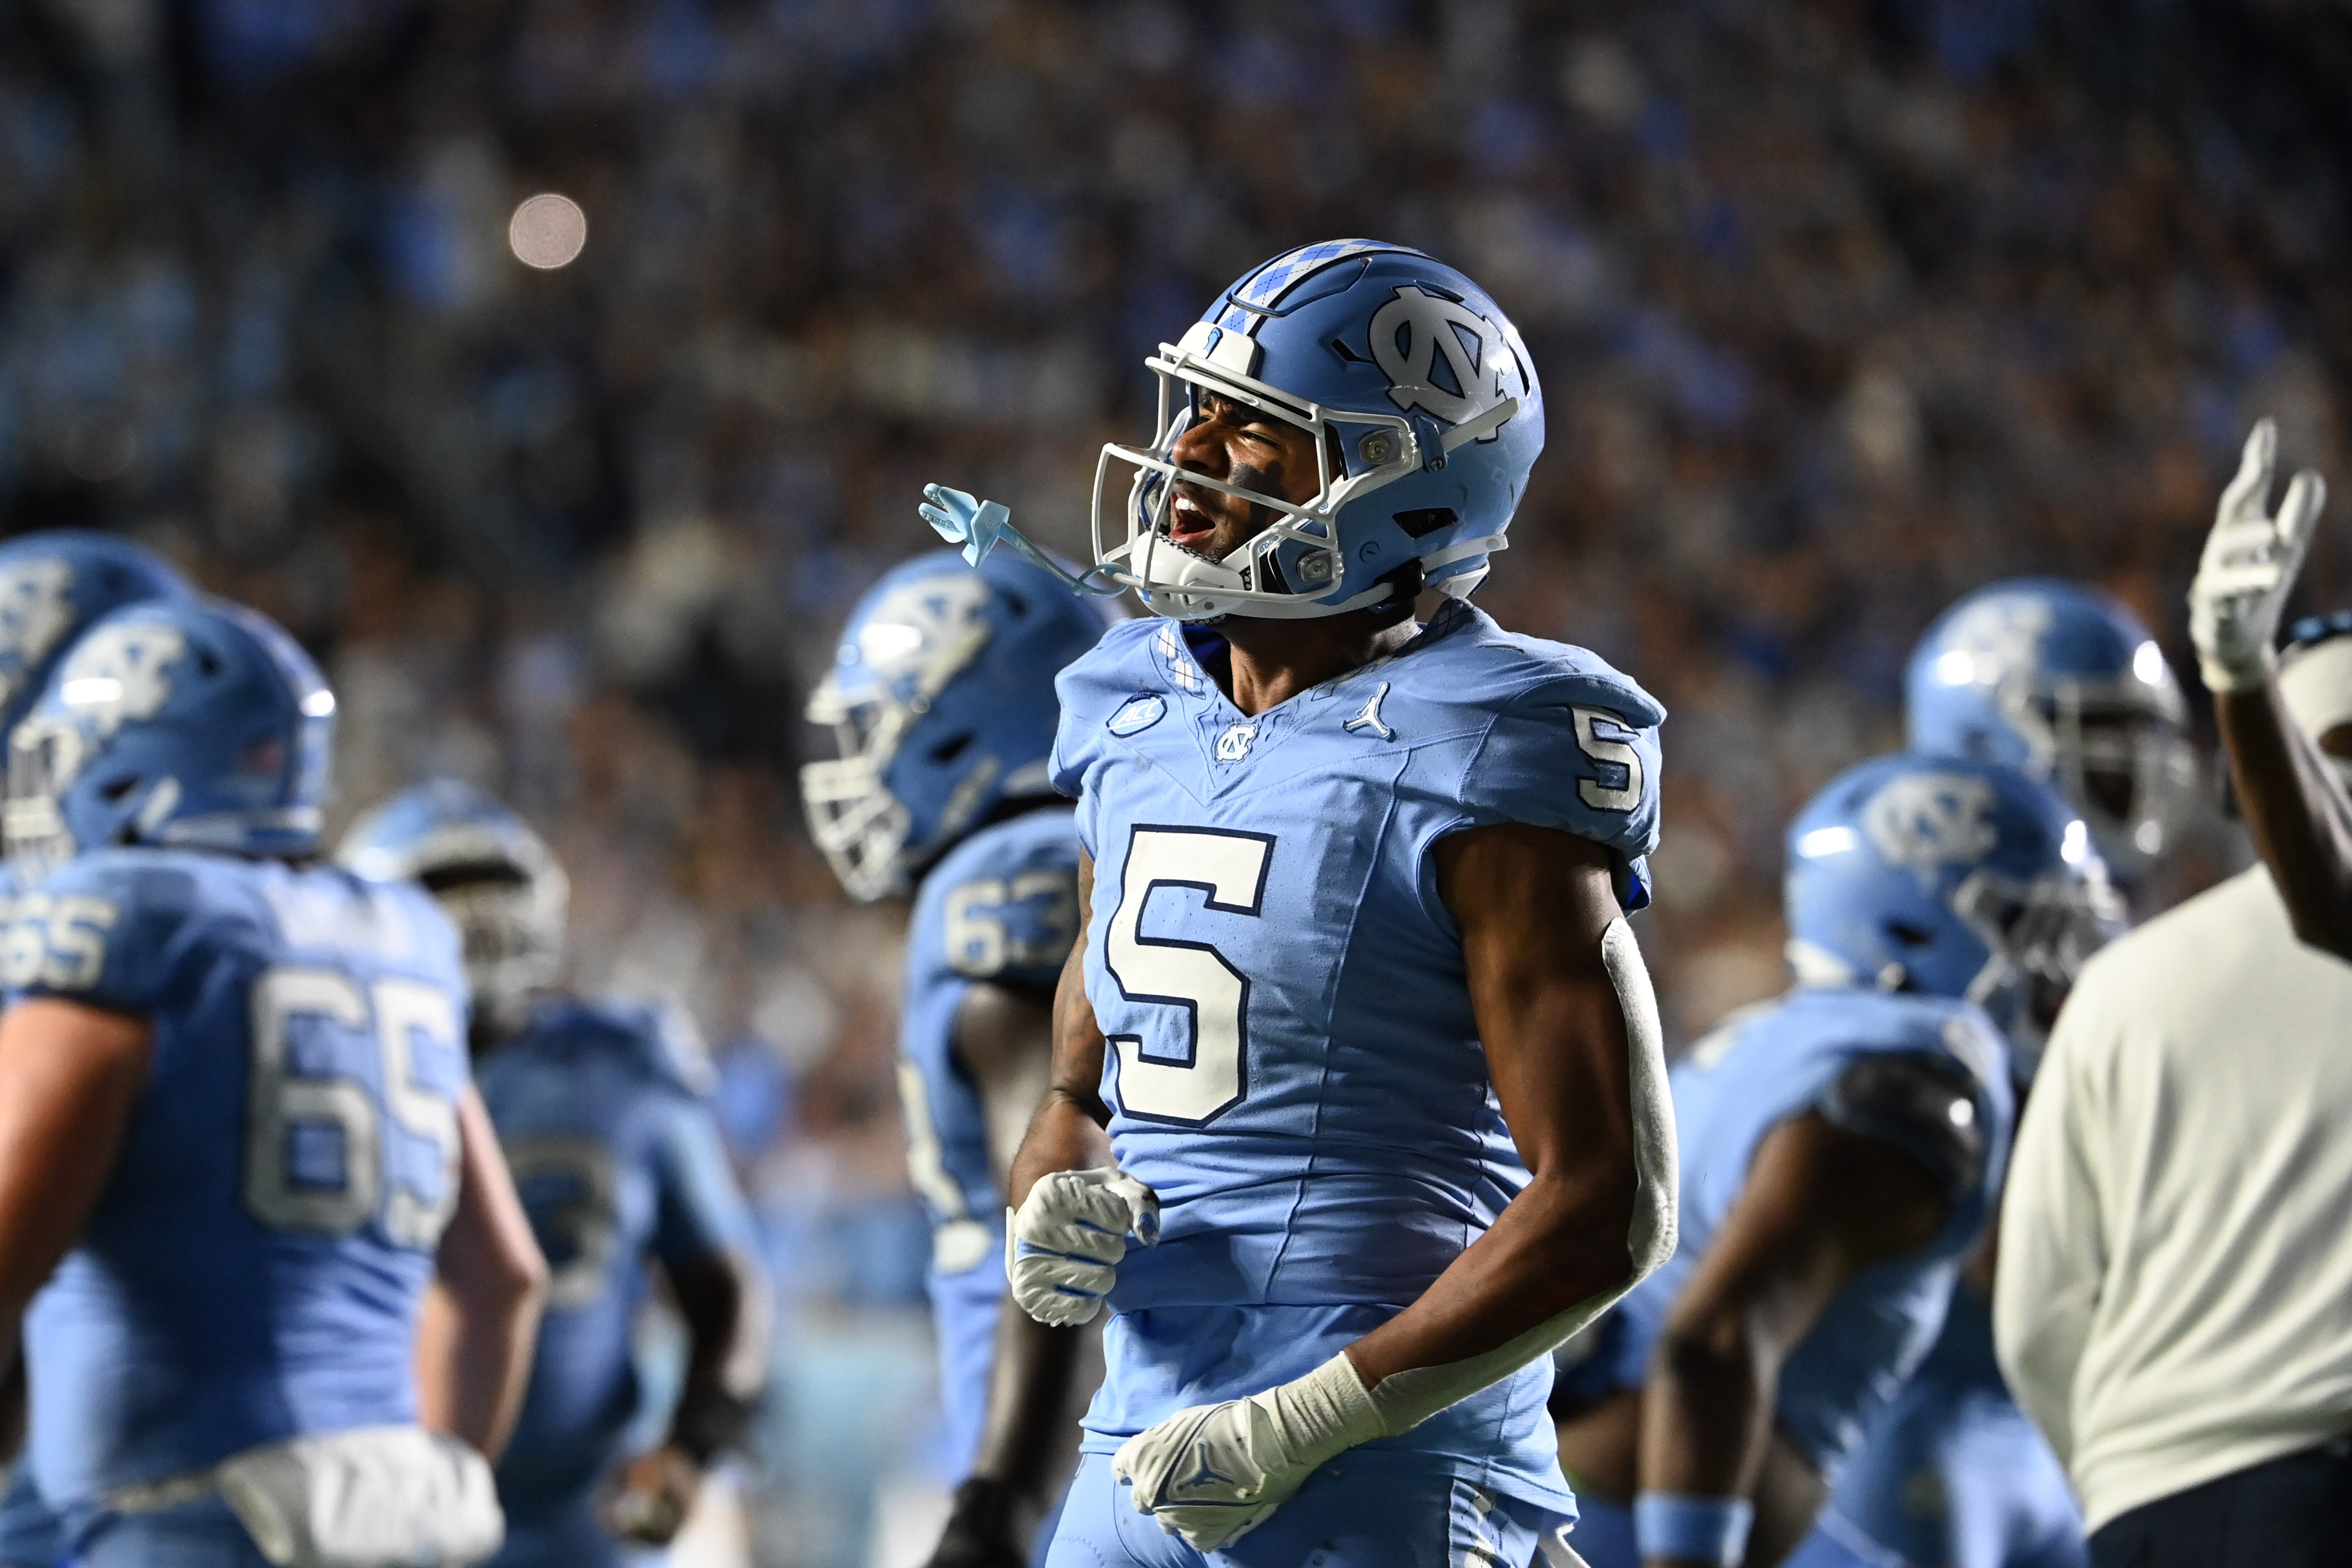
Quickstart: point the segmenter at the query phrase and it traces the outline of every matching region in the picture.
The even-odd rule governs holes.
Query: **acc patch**
[[[1138,734],[1160,721],[1168,710],[1165,699],[1158,694],[1144,694],[1132,698],[1111,716],[1106,727],[1112,735],[1125,738]]]

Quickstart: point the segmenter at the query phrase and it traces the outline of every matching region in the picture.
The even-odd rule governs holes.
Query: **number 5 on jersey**
[[[1154,894],[1162,889],[1194,889],[1204,894],[1205,911],[1253,917],[1260,916],[1273,839],[1269,836],[1198,829],[1139,825],[1132,830],[1117,906],[1108,925],[1103,957],[1106,971],[1128,1002],[1159,1006],[1148,1033],[1108,1035],[1117,1054],[1117,1095],[1123,1113],[1144,1120],[1202,1124],[1240,1101],[1247,1091],[1247,1011],[1251,981],[1216,946],[1204,941],[1142,935],[1140,927]],[[1174,897],[1160,901],[1167,913],[1174,913]]]

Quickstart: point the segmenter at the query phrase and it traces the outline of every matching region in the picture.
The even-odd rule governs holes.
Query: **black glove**
[[[1003,1481],[976,1478],[965,1481],[954,1493],[951,1512],[940,1540],[929,1560],[927,1568],[1027,1568],[1028,1553],[1016,1538],[1016,1520],[1023,1510],[1018,1492]]]

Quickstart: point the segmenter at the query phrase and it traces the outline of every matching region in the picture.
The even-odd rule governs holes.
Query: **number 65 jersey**
[[[1255,1393],[1309,1370],[1418,1298],[1528,1183],[1490,1082],[1465,977],[1460,935],[1436,890],[1433,846],[1452,831],[1509,821],[1564,831],[1610,851],[1622,905],[1647,903],[1645,857],[1656,845],[1659,704],[1585,651],[1507,632],[1469,604],[1451,602],[1401,652],[1251,717],[1233,707],[1201,663],[1223,652],[1213,633],[1164,621],[1123,623],[1062,674],[1055,783],[1079,799],[1079,836],[1097,865],[1084,967],[1089,1002],[1108,1040],[1103,1086],[1118,1161],[1162,1199],[1162,1240],[1128,1252],[1112,1293],[1106,1384],[1087,1417],[1087,1449],[1099,1452],[1184,1406]],[[1566,1503],[1545,1408],[1551,1368],[1544,1360],[1373,1450],[1395,1448],[1528,1500]]]
[[[11,988],[151,1019],[154,1033],[147,1082],[130,1113],[110,1180],[83,1233],[26,1314],[33,1468],[41,1493],[77,1526],[115,1488],[188,1475],[247,1448],[300,1434],[415,1420],[414,1324],[439,1236],[457,1199],[458,1103],[468,1079],[462,1029],[466,999],[456,932],[421,889],[362,882],[343,872],[173,850],[100,851],[69,862],[18,901],[5,956]]]

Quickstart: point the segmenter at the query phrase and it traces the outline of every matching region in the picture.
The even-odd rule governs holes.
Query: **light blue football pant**
[[[1591,1568],[1641,1568],[1630,1508],[1592,1498],[1580,1498],[1580,1519],[1568,1542]],[[1844,1521],[1825,1515],[1781,1563],[1780,1568],[1905,1568],[1899,1558],[1877,1548]]]
[[[2089,1558],[2080,1513],[2060,1463],[2021,1408],[2003,1395],[1974,1390],[1951,1393],[1939,1385],[1914,1382],[1840,1477],[1830,1506],[1870,1540],[1890,1549],[1915,1568],[2087,1568]]]
[[[487,1568],[618,1568],[624,1559],[620,1549],[600,1528],[588,1498],[585,1494],[549,1514],[524,1519],[509,1518],[505,1542]]]
[[[162,1512],[136,1515],[102,1515],[78,1541],[75,1562],[82,1568],[270,1568],[226,1503],[215,1497]]]
[[[1133,1508],[1128,1485],[1112,1475],[1109,1455],[1083,1456],[1045,1561],[1046,1568],[1526,1568],[1537,1559],[1539,1532],[1564,1521],[1547,1508],[1485,1492],[1470,1483],[1436,1471],[1426,1458],[1403,1455],[1344,1455],[1324,1466],[1265,1522],[1223,1551],[1203,1555]]]

